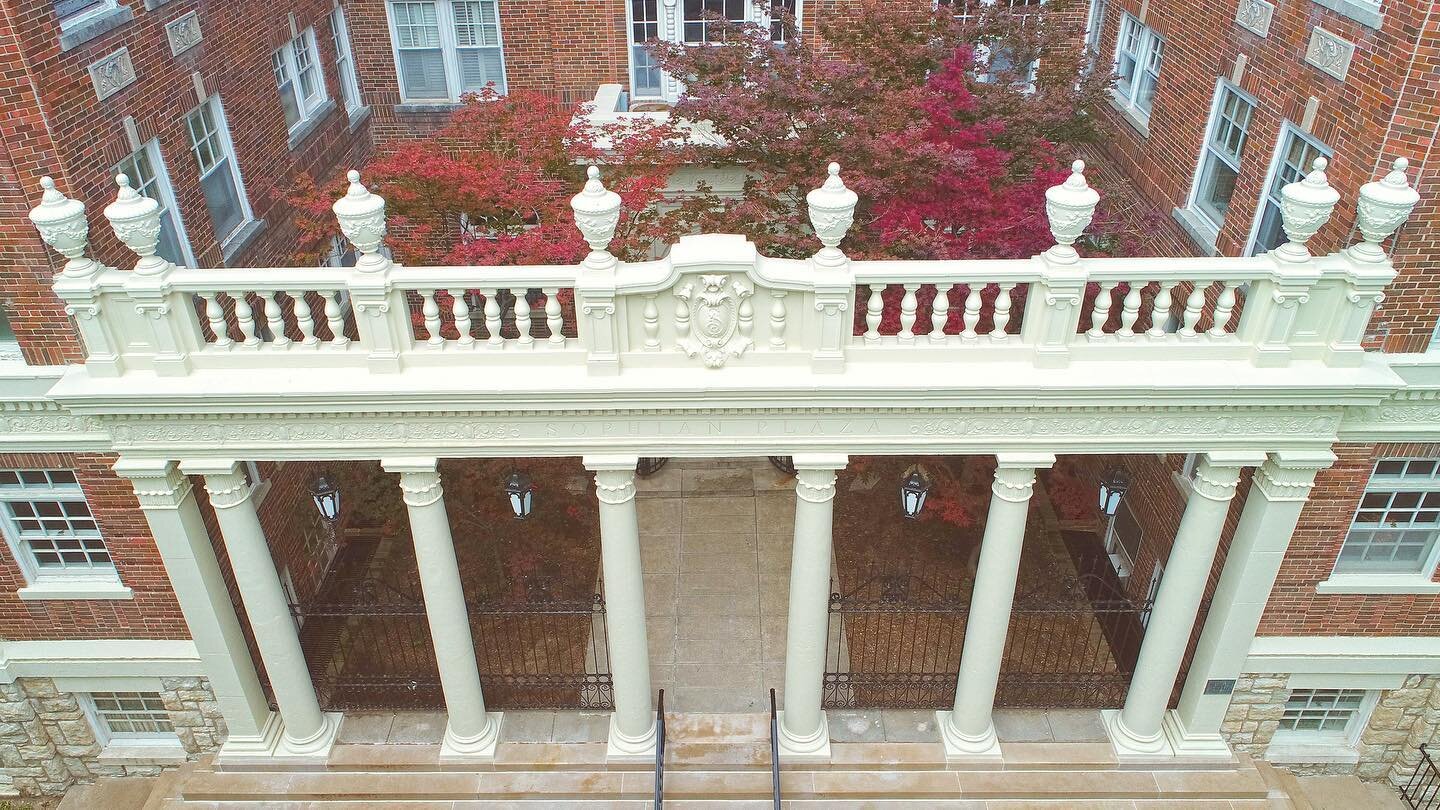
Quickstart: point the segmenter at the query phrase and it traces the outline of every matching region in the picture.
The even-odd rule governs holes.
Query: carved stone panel
[[[1354,44],[1322,28],[1313,28],[1305,56],[1305,61],[1325,73],[1342,81],[1346,78],[1355,48]]]
[[[752,347],[753,306],[749,299],[754,291],[745,281],[733,280],[728,274],[703,274],[682,285],[674,294],[677,300],[675,323],[678,347],[690,357],[701,356],[708,368],[721,368],[730,357],[738,357]]]
[[[98,99],[102,101],[112,96],[134,83],[137,77],[128,49],[123,47],[116,51],[89,65],[88,70]]]
[[[1237,25],[1261,37],[1267,37],[1275,9],[1274,4],[1265,0],[1240,0],[1238,6],[1235,20]]]
[[[193,11],[180,17],[166,25],[166,32],[170,47],[173,56],[177,56],[200,43],[203,37],[197,12]]]

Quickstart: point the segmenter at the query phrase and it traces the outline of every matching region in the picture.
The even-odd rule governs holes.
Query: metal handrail
[[[778,725],[775,688],[769,688],[770,708],[770,734],[773,806],[777,810],[781,809],[781,797],[778,734]]]
[[[657,742],[655,766],[654,799],[654,807],[658,810],[663,807],[663,786],[666,738],[666,728],[664,714],[664,690],[660,689],[658,694],[657,707]]]
[[[1411,777],[1405,786],[1400,791],[1400,795],[1412,810],[1433,810],[1440,807],[1440,770],[1429,753],[1427,744],[1421,744],[1419,748],[1420,758]]]

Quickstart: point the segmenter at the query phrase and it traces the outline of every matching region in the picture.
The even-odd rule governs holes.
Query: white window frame
[[[1285,702],[1287,706],[1296,692],[1352,691],[1364,693],[1359,704],[1350,716],[1343,731],[1306,731],[1277,728],[1265,755],[1266,760],[1279,762],[1334,763],[1352,763],[1358,761],[1358,743],[1378,702],[1379,691],[1371,689],[1292,688],[1287,693]]]
[[[1279,209],[1278,188],[1273,195],[1271,191],[1282,168],[1291,138],[1298,138],[1318,150],[1320,155],[1329,159],[1334,156],[1332,149],[1299,126],[1286,119],[1282,125],[1273,150],[1270,162],[1252,222],[1244,253],[1248,256],[1253,256],[1259,247],[1258,239],[1265,216],[1270,206],[1274,205],[1278,214]],[[1309,171],[1308,167],[1304,167],[1304,171]]]
[[[1148,131],[1148,125],[1153,106],[1153,95],[1151,99],[1151,109],[1140,105],[1141,90],[1146,72],[1153,73],[1156,89],[1163,69],[1164,38],[1132,14],[1124,12],[1121,16],[1114,57],[1114,70],[1118,74],[1122,57],[1130,55],[1136,62],[1134,78],[1130,81],[1128,89],[1122,89],[1118,80],[1111,92],[1112,101],[1130,118]],[[1136,47],[1131,51],[1124,45],[1133,26],[1135,30]],[[1158,66],[1151,72],[1149,66],[1157,60],[1158,48]]]
[[[1126,549],[1118,536],[1117,527],[1120,515],[1120,510],[1124,509],[1135,519],[1134,513],[1122,498],[1122,500],[1114,515],[1110,516],[1107,522],[1103,543],[1109,560],[1118,577],[1123,580],[1127,579],[1133,572],[1135,561]],[[1143,531],[1136,552],[1136,557],[1144,543]],[[1134,523],[1139,526],[1138,518]]]
[[[0,301],[0,363],[24,363],[23,355],[9,319],[9,314],[6,310],[4,304]]]
[[[27,584],[16,592],[22,600],[59,599],[128,599],[133,597],[131,590],[123,586],[110,549],[86,496],[73,470],[53,467],[5,467],[5,473],[45,473],[46,482],[0,486],[0,533]],[[12,516],[9,503],[38,501],[82,502],[96,528],[83,534],[86,538],[99,540],[109,558],[108,564],[89,562],[83,566],[78,565],[43,566],[35,557],[30,545]],[[53,474],[59,472],[76,478],[75,483],[55,483]]]
[[[126,157],[122,163],[131,161],[137,154],[144,152],[156,176],[155,181],[156,200],[161,204],[162,213],[170,214],[177,240],[182,254],[181,261],[186,267],[195,267],[197,263],[192,248],[171,182],[168,169],[159,146],[159,139],[155,138],[150,140]],[[138,191],[143,192],[139,179],[130,175],[131,185]],[[118,173],[122,167],[118,163],[113,169]]]
[[[335,5],[329,15],[333,45],[335,52],[335,63],[343,102],[348,116],[354,118],[366,109],[360,87],[348,25],[343,6]]]
[[[707,18],[695,22],[702,25],[702,39],[693,41],[687,38],[685,27],[690,22],[686,16],[686,0],[677,0],[675,7],[676,21],[675,28],[679,43],[687,45],[700,45],[709,44],[709,27],[712,21]],[[757,16],[752,0],[742,0],[743,16],[740,20],[731,19],[731,23],[741,23],[757,21]],[[728,0],[720,0],[723,10],[723,4]]]
[[[1099,55],[1104,20],[1108,10],[1108,0],[1090,0],[1087,16],[1085,35],[1085,48],[1090,55],[1092,67],[1094,57]]]
[[[637,93],[635,78],[637,74],[636,49],[643,45],[634,41],[634,9],[631,0],[625,0],[626,26],[625,40],[627,49],[628,77],[631,99],[639,101],[674,101],[677,97],[678,84],[661,71],[659,93]],[[667,5],[666,0],[655,0],[657,32],[656,41],[691,46],[707,44],[685,41],[684,0],[678,0],[673,7]],[[745,0],[745,21],[754,23],[766,30],[771,30],[773,20],[765,7],[757,6],[754,0]],[[796,35],[803,33],[806,10],[806,0],[795,0]]]
[[[301,31],[292,39],[272,53],[272,66],[276,75],[277,92],[282,85],[288,84],[296,104],[298,116],[296,121],[287,127],[292,136],[303,129],[325,111],[329,97],[314,27],[312,26]],[[309,63],[308,68],[312,70],[315,86],[310,94],[305,93],[301,63],[302,55]]]
[[[1226,79],[1220,78],[1216,83],[1209,115],[1186,206],[1187,210],[1194,213],[1201,221],[1212,243],[1218,238],[1219,231],[1224,224],[1225,216],[1221,215],[1219,219],[1201,202],[1202,188],[1211,160],[1219,161],[1229,167],[1239,176],[1246,146],[1249,141],[1249,131],[1258,108],[1258,102],[1254,97]],[[1221,120],[1223,103],[1228,94],[1232,94],[1249,107],[1249,114],[1243,127],[1237,155],[1233,158],[1214,143]]]
[[[144,690],[98,690],[94,692],[76,692],[77,702],[90,723],[97,743],[107,748],[171,746],[182,746],[181,740],[173,728],[173,716],[165,709],[166,719],[172,726],[172,731],[142,732],[112,732],[104,712],[99,709],[94,696],[129,695],[153,696],[159,702],[160,693]]]
[[[214,119],[219,143],[224,151],[236,190],[241,212],[240,222],[230,233],[223,235],[215,233],[222,249],[247,230],[247,226],[251,224],[255,219],[246,190],[242,173],[231,136],[221,97],[217,95],[208,97],[184,116],[184,121],[192,157],[196,159],[202,180],[215,170],[214,166],[207,170],[199,167],[196,145],[189,124],[191,117],[201,113],[202,108],[213,104],[212,115]]]
[[[1440,525],[1433,532],[1420,563],[1415,570],[1367,570],[1363,567],[1341,568],[1341,557],[1350,538],[1349,531],[1338,552],[1329,578],[1317,584],[1316,589],[1319,593],[1400,593],[1418,594],[1440,593],[1440,582],[1435,582],[1432,578],[1440,561]],[[1389,463],[1433,462],[1437,459],[1411,457],[1386,457],[1377,461],[1361,499],[1360,504],[1372,493],[1418,492],[1423,494],[1440,493],[1440,463],[1433,475],[1426,479],[1404,474],[1389,476],[1379,472],[1381,465]],[[1354,531],[1362,508],[1358,504],[1349,530]],[[1415,513],[1435,511],[1416,507]]]
[[[397,84],[402,104],[440,104],[460,102],[462,94],[458,89],[463,83],[458,52],[460,47],[455,35],[455,18],[453,4],[456,0],[385,0],[385,8]],[[445,97],[428,97],[414,98],[406,96],[405,86],[400,73],[400,48],[393,7],[398,2],[434,3],[436,14],[439,42],[445,73],[447,93]],[[503,19],[499,12],[499,0],[496,0],[496,47],[500,53],[501,76],[500,81],[491,84],[496,93],[503,95],[508,92],[508,63],[505,53]]]

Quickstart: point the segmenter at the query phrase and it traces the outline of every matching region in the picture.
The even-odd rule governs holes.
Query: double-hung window
[[[1107,10],[1107,0],[1091,0],[1088,12],[1085,36],[1086,49],[1092,58],[1099,53],[1102,32]]]
[[[152,199],[160,204],[161,232],[156,254],[177,265],[192,267],[194,263],[178,212],[172,187],[156,140],[152,140],[115,166],[115,173],[126,175],[132,187],[145,197]]]
[[[217,239],[222,245],[237,234],[252,217],[220,101],[218,97],[210,97],[187,116],[186,122],[192,151],[199,169],[202,189]]]
[[[335,52],[336,68],[342,97],[347,114],[353,116],[364,108],[346,20],[343,8],[337,5],[330,14],[330,24]]]
[[[320,68],[314,31],[313,27],[306,29],[285,45],[272,53],[272,64],[287,125],[292,134],[321,112],[328,97],[322,72]]]
[[[659,18],[659,0],[630,0],[630,39],[632,75],[631,80],[631,95],[638,98],[652,98],[662,95],[662,71],[652,55],[649,44],[661,38]]]
[[[1140,23],[1138,19],[1125,13],[1122,17],[1116,51],[1116,70],[1118,78],[1113,92],[1120,106],[1144,123],[1148,123],[1162,63],[1164,41],[1154,30]]]
[[[1301,179],[1310,171],[1316,157],[1330,157],[1330,149],[1287,121],[1282,131],[1276,153],[1273,159],[1264,197],[1258,213],[1250,254],[1258,255],[1279,247],[1288,240],[1283,229],[1281,189],[1286,185]]]
[[[1222,80],[1217,87],[1205,143],[1202,150],[1190,204],[1218,231],[1223,223],[1234,193],[1240,170],[1241,159],[1248,137],[1248,131],[1255,108],[1254,100],[1230,84]]]
[[[714,30],[717,16],[732,23],[741,24],[747,21],[746,0],[683,0],[683,41],[688,44],[697,44],[715,41],[719,34]]]
[[[1409,575],[1428,580],[1436,566],[1437,539],[1440,535],[1440,460],[1432,459],[1382,459],[1377,463],[1341,548],[1334,569],[1336,574],[1372,574]]]
[[[402,98],[407,101],[457,101],[463,93],[479,92],[489,87],[500,93],[506,92],[506,84],[498,0],[390,0],[388,7]]]
[[[798,32],[800,27],[800,0],[774,0],[767,13],[769,24],[770,38],[775,42],[784,44],[788,39],[791,33]],[[793,30],[787,32],[786,17],[790,19]]]
[[[98,741],[105,745],[128,745],[179,744],[171,716],[158,692],[114,691],[110,692],[92,692],[81,696],[81,705],[90,717]]]
[[[0,469],[0,527],[22,571],[31,585],[82,581],[115,584],[118,578],[107,547],[73,471],[61,469]]]

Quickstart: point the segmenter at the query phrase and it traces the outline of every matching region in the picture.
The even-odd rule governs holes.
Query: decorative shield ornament
[[[696,285],[693,281],[682,286],[674,294],[677,300],[676,317],[677,347],[691,357],[700,355],[708,368],[720,368],[731,357],[738,357],[754,345],[750,335],[753,325],[752,290],[740,281],[732,281],[726,274],[701,274]]]

